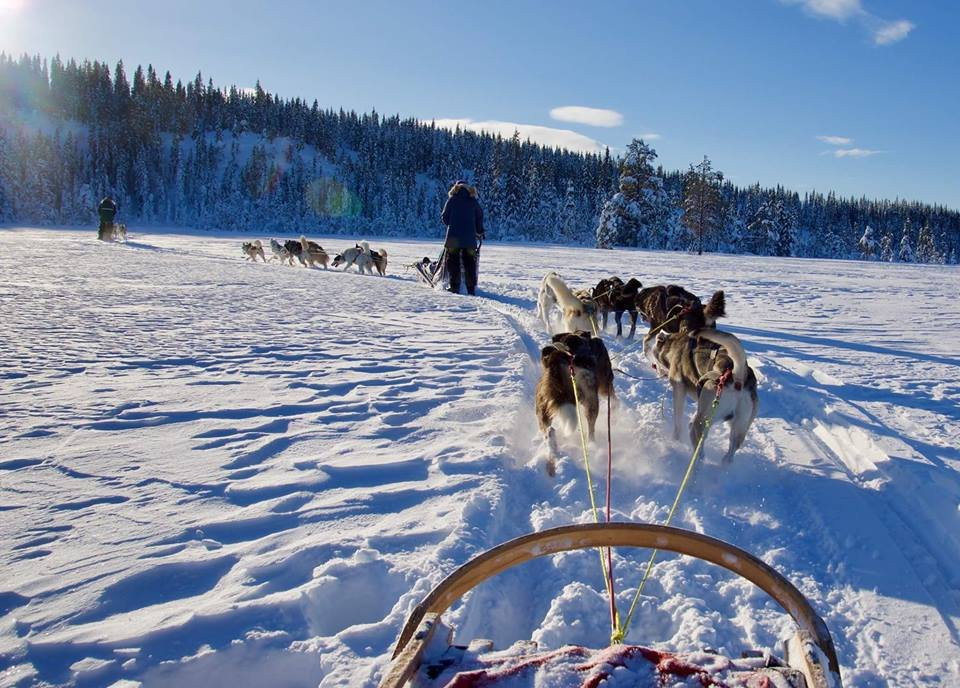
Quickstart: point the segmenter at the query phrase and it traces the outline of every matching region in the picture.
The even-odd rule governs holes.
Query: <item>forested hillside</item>
[[[467,131],[448,131],[414,119],[321,108],[317,100],[284,99],[263,89],[222,88],[198,75],[186,85],[147,66],[129,76],[122,62],[111,68],[107,63],[0,55],[0,222],[94,224],[96,201],[109,192],[119,201],[121,218],[129,223],[160,224],[279,233],[356,233],[395,236],[439,236],[439,212],[451,181],[465,177],[478,187],[487,218],[488,237],[496,239],[742,253],[955,263],[960,252],[960,213],[943,207],[903,201],[838,198],[834,193],[798,194],[782,188],[738,187],[723,180],[706,159],[687,171],[666,171],[655,165],[656,151],[637,140],[621,156],[585,154],[547,148],[530,142]]]

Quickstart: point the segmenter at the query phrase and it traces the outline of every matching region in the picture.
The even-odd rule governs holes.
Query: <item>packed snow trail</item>
[[[587,286],[608,275],[637,276],[646,284],[676,282],[704,295],[726,289],[729,317],[720,324],[741,336],[760,381],[760,415],[731,467],[717,465],[727,433],[718,425],[674,523],[731,541],[771,563],[807,594],[834,634],[847,686],[949,685],[960,680],[960,451],[960,362],[943,333],[960,330],[956,268],[498,245],[484,246],[479,299],[428,290],[400,266],[438,251],[435,243],[373,240],[390,251],[389,278],[244,262],[236,236],[133,232],[127,245],[97,243],[90,231],[0,230],[0,351],[6,364],[0,375],[0,534],[0,685],[184,685],[375,686],[406,613],[443,575],[484,549],[531,530],[592,519],[576,440],[571,438],[555,479],[546,478],[532,407],[538,352],[548,338],[533,314],[538,283],[547,269],[558,269],[572,286]],[[446,616],[462,640],[488,636],[501,647],[527,637],[552,647],[571,642],[602,647],[610,630],[596,554],[582,551],[539,560],[487,582]],[[705,564],[663,555],[644,591],[628,640],[683,650],[776,647],[790,622],[765,594]],[[620,367],[644,380],[617,376],[614,518],[662,522],[691,449],[669,438],[663,383],[654,379],[637,347],[606,337]],[[648,552],[615,552],[620,608],[629,604]],[[600,428],[591,454],[599,471],[607,438]],[[327,250],[351,245],[342,239],[324,238]]]

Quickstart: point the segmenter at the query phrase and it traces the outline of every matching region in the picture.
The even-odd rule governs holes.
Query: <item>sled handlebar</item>
[[[806,632],[826,658],[829,670],[839,678],[839,669],[835,648],[827,626],[800,591],[774,569],[748,552],[715,538],[673,527],[632,523],[607,523],[564,526],[522,536],[487,551],[458,568],[438,584],[414,609],[399,636],[393,656],[397,657],[408,644],[425,616],[441,614],[466,593],[492,576],[532,559],[565,551],[590,548],[623,546],[653,548],[690,556],[716,564],[752,582],[773,598],[793,619],[801,630]]]

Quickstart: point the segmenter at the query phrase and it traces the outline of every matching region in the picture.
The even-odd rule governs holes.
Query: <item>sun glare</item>
[[[16,13],[25,6],[27,0],[0,0],[0,15],[4,15]]]

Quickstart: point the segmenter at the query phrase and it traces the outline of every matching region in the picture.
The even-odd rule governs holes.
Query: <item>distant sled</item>
[[[655,686],[680,682],[695,676],[703,686],[766,686],[781,688],[842,688],[835,648],[827,626],[798,589],[763,561],[725,542],[701,534],[672,527],[631,523],[611,523],[559,527],[523,536],[481,554],[447,576],[414,608],[399,636],[390,665],[379,688],[475,686],[539,686],[538,678],[549,676],[551,686],[603,686],[608,677],[616,678],[616,685]],[[494,653],[491,641],[475,640],[466,645],[452,644],[452,630],[442,625],[441,614],[473,588],[497,574],[532,559],[571,550],[618,546],[657,548],[705,560],[740,575],[768,593],[793,619],[798,629],[784,645],[785,660],[766,652],[747,652],[739,659],[726,658],[714,652],[674,653],[637,645],[616,644],[599,651],[573,645],[541,652],[533,641],[520,641],[507,650]]]
[[[437,260],[433,261],[426,257],[410,265],[416,272],[419,280],[424,283],[433,288],[445,288],[447,280],[446,268],[445,267],[446,259],[446,251],[443,250]]]

